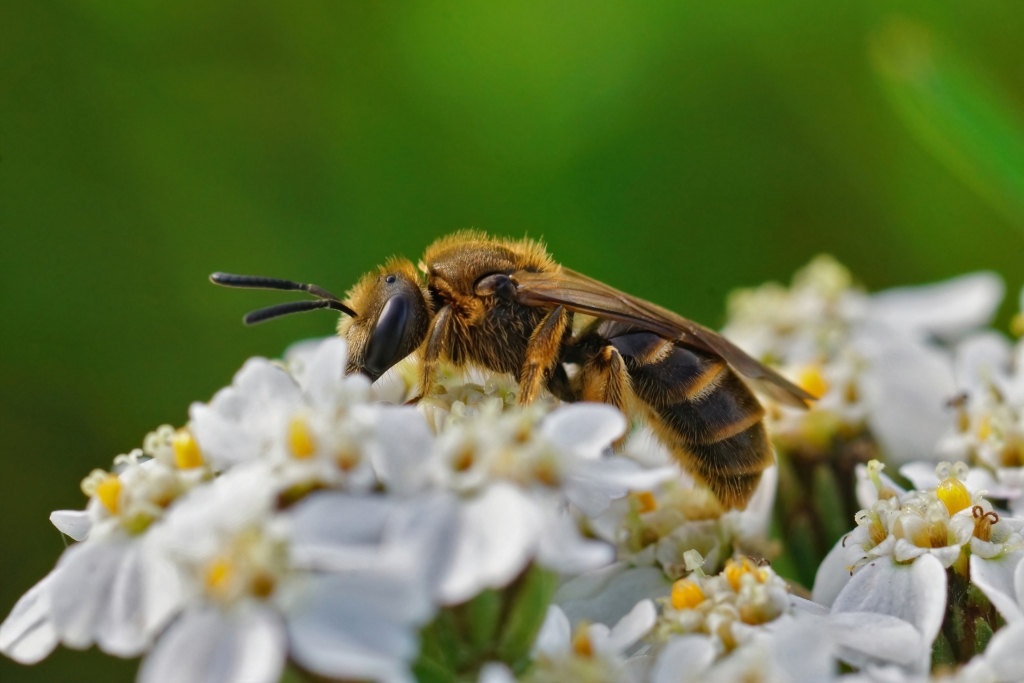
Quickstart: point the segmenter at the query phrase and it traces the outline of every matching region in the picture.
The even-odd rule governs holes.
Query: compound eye
[[[363,363],[365,372],[375,380],[400,359],[396,357],[399,352],[409,316],[409,303],[403,295],[396,295],[387,300],[381,311],[370,339]]]

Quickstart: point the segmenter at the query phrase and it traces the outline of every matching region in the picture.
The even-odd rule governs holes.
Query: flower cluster
[[[297,343],[279,361],[251,358],[209,402],[192,404],[185,427],[160,426],[137,449],[83,479],[84,509],[55,511],[51,522],[73,541],[50,572],[21,598],[0,627],[0,652],[26,665],[41,660],[57,647],[98,648],[117,657],[140,657],[139,682],[309,680],[668,683],[683,681],[882,681],[973,680],[1000,682],[1024,679],[1024,518],[1015,516],[1024,495],[1024,345],[984,329],[1003,293],[999,279],[983,272],[929,287],[866,294],[834,260],[820,257],[799,273],[790,288],[770,284],[733,295],[726,335],[821,398],[804,413],[765,398],[766,422],[778,455],[744,510],[730,510],[680,466],[642,418],[600,403],[565,404],[547,394],[520,408],[513,378],[441,364],[432,395],[416,398],[419,366],[415,353],[372,384],[362,376],[345,374],[347,345],[338,338]]]
[[[992,273],[977,273],[926,287],[896,289],[870,295],[855,285],[849,272],[833,259],[822,255],[796,274],[791,289],[771,282],[757,289],[736,291],[729,299],[729,319],[723,333],[757,358],[781,368],[820,400],[810,411],[800,412],[778,405],[770,412],[778,445],[802,451],[828,451],[837,437],[847,439],[867,429],[880,444],[887,457],[894,462],[935,458],[935,445],[947,425],[944,403],[956,393],[949,346],[990,321],[1003,295],[1002,281]]]

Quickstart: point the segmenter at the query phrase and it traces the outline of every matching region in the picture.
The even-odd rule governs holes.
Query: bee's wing
[[[721,357],[759,389],[773,398],[789,405],[805,408],[815,397],[756,360],[718,333],[654,304],[624,293],[596,280],[563,267],[556,271],[539,273],[520,271],[510,276],[516,285],[518,302],[532,306],[562,305],[569,310],[629,324],[655,333],[668,339],[678,340],[703,349]]]

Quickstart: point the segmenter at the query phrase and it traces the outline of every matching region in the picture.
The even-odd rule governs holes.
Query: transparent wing
[[[510,277],[516,286],[517,300],[524,305],[545,306],[561,305],[570,310],[624,323],[648,330],[666,338],[684,342],[720,356],[757,388],[773,398],[789,405],[805,408],[815,397],[791,382],[774,370],[757,361],[727,339],[707,328],[659,306],[627,294],[579,273],[563,267],[556,271],[539,273],[523,271],[517,272]]]

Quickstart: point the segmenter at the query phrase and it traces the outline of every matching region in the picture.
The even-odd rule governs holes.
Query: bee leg
[[[565,367],[562,362],[556,362],[547,380],[547,388],[555,397],[562,401],[569,402],[576,402],[581,400],[579,392],[568,376]]]
[[[526,405],[532,402],[538,394],[543,380],[559,359],[563,339],[569,328],[569,316],[563,306],[559,305],[550,312],[533,331],[526,350],[526,358],[520,374],[520,392],[517,401],[519,405]]]
[[[627,406],[631,392],[628,372],[623,358],[614,346],[609,345],[602,348],[585,362],[581,368],[579,380],[580,400],[586,401],[607,403],[617,408],[628,416]],[[616,449],[621,446],[629,430],[613,444]]]
[[[451,307],[444,306],[435,317],[428,333],[421,368],[421,390],[418,399],[429,396],[433,385],[436,368],[448,336],[448,330],[452,317]]]
[[[586,401],[608,403],[623,411],[626,411],[626,401],[629,391],[629,376],[624,362],[619,352],[614,346],[609,345],[602,348],[584,363],[580,372],[581,400]]]

